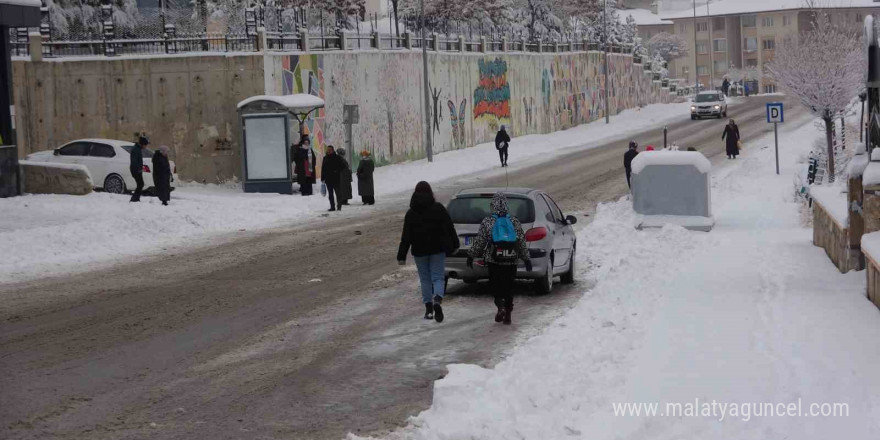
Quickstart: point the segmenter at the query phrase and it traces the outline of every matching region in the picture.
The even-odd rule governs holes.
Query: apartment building
[[[771,0],[719,0],[697,7],[695,20],[693,8],[660,15],[661,20],[672,22],[673,33],[680,35],[689,43],[688,56],[673,61],[670,65],[670,76],[683,79],[689,83],[699,82],[703,86],[720,87],[724,77],[731,68],[755,67],[760,77],[746,85],[754,92],[767,93],[777,92],[776,85],[764,75],[766,63],[773,59],[777,45],[786,38],[809,28],[814,12],[799,6],[779,6],[782,2]],[[822,8],[835,24],[861,26],[866,15],[880,15],[880,0],[849,0],[838,3],[848,5]],[[783,2],[789,4],[798,2]]]

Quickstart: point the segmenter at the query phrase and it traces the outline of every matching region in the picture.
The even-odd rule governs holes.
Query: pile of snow
[[[388,439],[545,439],[549,438],[723,440],[786,438],[809,439],[839,438],[873,440],[880,434],[880,353],[874,335],[880,334],[880,312],[864,298],[864,273],[840,274],[821,249],[811,245],[812,231],[801,226],[797,204],[790,192],[790,175],[798,170],[795,160],[808,143],[799,140],[815,135],[812,121],[788,122],[782,131],[796,130],[780,144],[783,176],[775,176],[771,135],[750,143],[739,160],[730,162],[714,176],[716,228],[712,233],[693,233],[672,225],[651,232],[632,229],[633,215],[626,200],[600,206],[594,221],[579,233],[578,258],[588,263],[578,277],[596,282],[572,310],[491,370],[474,365],[449,365],[449,375],[435,383],[432,408],[411,419],[410,426],[388,435]],[[846,404],[846,415],[838,417],[760,416],[747,405],[764,403],[785,408],[800,404],[801,414],[809,414],[813,404]],[[615,414],[615,405],[659,404],[656,416]],[[668,404],[697,405],[696,414],[677,416],[667,412]],[[704,413],[701,405],[724,404],[725,412]],[[492,326],[490,310],[485,323]]]
[[[0,283],[21,280],[60,273],[91,270],[100,265],[116,263],[123,258],[212,243],[215,239],[232,238],[244,231],[319,221],[329,206],[325,198],[242,193],[239,185],[187,185],[172,192],[171,206],[163,207],[154,198],[146,198],[139,204],[129,204],[128,197],[96,192],[85,196],[31,195],[0,200],[0,243],[4,243],[4,258],[0,260]],[[575,149],[587,149],[687,117],[688,103],[652,105],[641,109],[627,110],[612,118],[610,126],[601,121],[546,135],[532,135],[515,138],[511,144],[510,167],[530,166]],[[432,164],[422,160],[376,168],[375,180],[378,204],[374,207],[355,207],[333,215],[348,216],[372,212],[383,206],[405,206],[409,196],[393,196],[410,191],[418,181],[427,180],[432,183],[476,173],[502,173],[493,143],[485,143],[476,147],[437,154]]]
[[[632,170],[633,174],[638,174],[646,167],[654,165],[690,165],[696,168],[702,173],[709,173],[711,169],[711,163],[702,153],[691,151],[646,151],[636,156],[632,163]]]
[[[862,236],[861,245],[862,250],[871,258],[875,261],[880,261],[880,231],[871,233]]]
[[[842,186],[834,185],[830,186],[810,186],[810,195],[815,203],[821,205],[824,210],[829,213],[832,217],[841,227],[846,228],[848,225],[848,206],[846,188]]]

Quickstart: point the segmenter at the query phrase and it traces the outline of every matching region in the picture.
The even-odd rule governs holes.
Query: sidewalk
[[[449,375],[435,383],[433,407],[410,420],[409,426],[387,436],[391,439],[694,439],[880,439],[880,344],[880,313],[864,296],[864,272],[841,275],[820,249],[811,245],[812,232],[801,224],[791,176],[803,165],[794,163],[819,134],[810,120],[781,127],[781,176],[775,176],[772,134],[748,145],[740,159],[713,170],[713,209],[717,224],[712,233],[698,233],[671,226],[659,230],[635,231],[630,203],[623,201],[600,206],[594,221],[579,233],[580,279],[590,278],[597,283],[567,315],[548,327],[544,333],[525,342],[492,370],[472,365],[449,365]],[[723,420],[698,413],[694,417],[614,415],[614,403],[686,403],[696,401],[736,404],[753,403],[847,403],[848,417],[728,417]]]
[[[96,192],[86,196],[32,195],[0,200],[0,240],[5,251],[0,263],[0,284],[65,273],[88,271],[133,257],[165,252],[178,252],[192,246],[206,245],[230,238],[244,230],[253,231],[298,223],[319,222],[329,206],[325,198],[242,193],[239,185],[212,185],[190,184],[172,192],[171,207],[162,207],[155,198],[146,198],[138,205],[129,204],[128,197]],[[689,103],[651,105],[642,109],[628,110],[612,118],[610,126],[601,121],[546,135],[534,135],[517,138],[511,143],[511,168],[530,166],[552,158],[573,148],[587,149],[686,117]],[[409,193],[418,181],[425,180],[435,184],[446,179],[478,173],[499,173],[498,156],[493,144],[487,143],[475,147],[438,154],[431,165],[425,160],[380,167],[375,174],[377,205],[370,207],[354,206],[333,215],[347,217],[377,213],[390,206],[406,206]],[[360,205],[356,193],[354,203]]]

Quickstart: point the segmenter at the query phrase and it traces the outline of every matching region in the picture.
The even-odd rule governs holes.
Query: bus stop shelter
[[[18,180],[18,151],[14,144],[16,140],[15,131],[13,90],[12,86],[11,47],[9,37],[11,28],[22,27],[39,27],[41,20],[41,0],[0,0],[0,197],[8,197],[18,195],[20,191]]]
[[[242,146],[243,188],[245,192],[293,194],[290,150],[291,140],[291,115],[297,123],[299,136],[296,141],[301,138],[305,121],[312,112],[324,107],[324,100],[317,96],[305,94],[278,96],[259,95],[249,98],[239,103],[238,108],[242,123]]]

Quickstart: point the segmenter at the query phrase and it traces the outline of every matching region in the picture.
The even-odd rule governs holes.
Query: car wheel
[[[544,276],[540,278],[536,279],[535,284],[536,289],[538,293],[543,294],[548,294],[552,291],[553,285],[553,264],[552,260],[548,260],[546,272]]]
[[[575,260],[576,262],[575,255],[576,253],[574,247],[572,249],[569,266],[569,270],[559,278],[562,284],[574,284],[575,268]]]
[[[726,109],[723,113],[723,116],[726,118],[728,116],[727,111]]]
[[[105,178],[103,186],[104,191],[109,193],[118,194],[123,194],[126,190],[124,181],[121,176],[115,174],[111,174]]]
[[[692,115],[691,118],[691,120],[695,120],[697,119],[696,116]]]

